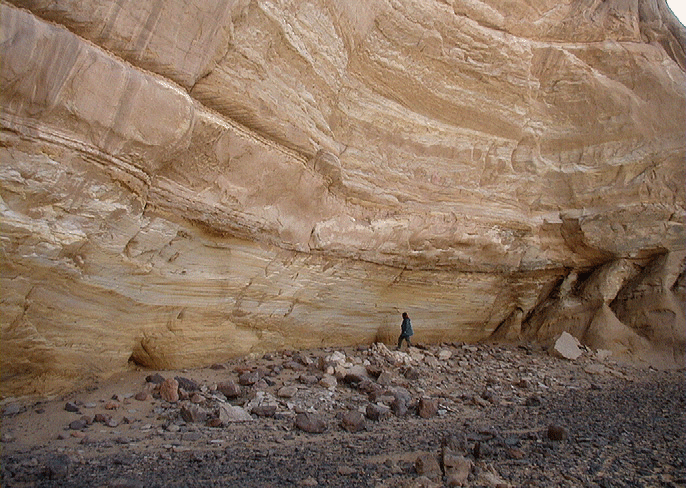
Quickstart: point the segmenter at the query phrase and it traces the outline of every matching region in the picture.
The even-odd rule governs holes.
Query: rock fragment
[[[299,429],[305,432],[312,433],[321,433],[325,432],[327,427],[324,419],[320,415],[309,413],[299,413],[295,419],[295,426]]]
[[[366,417],[373,421],[377,421],[381,420],[390,416],[392,410],[388,406],[371,403],[366,406]]]
[[[221,422],[225,425],[231,423],[251,422],[253,419],[249,413],[245,411],[242,407],[223,404],[219,406],[219,418]]]
[[[225,397],[230,399],[239,397],[241,394],[241,389],[239,385],[234,382],[235,381],[229,380],[231,381],[222,382],[217,385],[217,390],[225,396]]]
[[[414,464],[415,470],[419,475],[424,476],[430,479],[436,479],[442,476],[441,468],[438,461],[434,455],[426,453],[419,455],[416,459]]]
[[[239,385],[245,386],[249,386],[253,385],[259,381],[260,377],[259,372],[255,371],[251,371],[243,373],[239,376],[238,381]]]
[[[171,403],[175,403],[179,401],[179,387],[177,379],[165,379],[160,385],[160,395],[162,399],[166,401]]]
[[[430,418],[434,416],[438,413],[439,400],[435,398],[426,398],[424,397],[420,399],[417,410],[418,415],[423,418]]]
[[[67,402],[65,405],[64,410],[68,412],[76,413],[80,413],[80,411],[79,407],[76,403],[72,402]]]
[[[446,449],[443,453],[443,465],[446,478],[446,482],[447,486],[452,487],[464,486],[468,479],[474,465],[472,461],[463,456]]]
[[[364,415],[360,412],[356,410],[346,412],[342,417],[341,422],[341,427],[345,430],[349,432],[359,432],[365,429],[366,425]]]
[[[558,338],[555,343],[552,350],[552,354],[564,359],[575,360],[579,358],[582,354],[581,346],[578,340],[573,336],[567,332],[563,332]]]
[[[284,386],[277,391],[277,396],[281,398],[291,398],[297,394],[298,388],[295,386]]]
[[[566,429],[559,425],[550,425],[547,430],[547,436],[549,440],[554,441],[562,441],[566,439],[568,435]]]

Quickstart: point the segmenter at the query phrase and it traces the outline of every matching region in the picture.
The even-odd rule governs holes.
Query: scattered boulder
[[[147,383],[151,383],[157,385],[161,385],[165,380],[165,379],[161,374],[157,373],[153,374],[155,375],[150,375],[146,377],[146,381]]]
[[[399,387],[392,390],[391,393],[393,397],[393,400],[391,404],[391,408],[393,412],[396,416],[401,417],[407,415],[412,399],[410,392],[404,388]]]
[[[133,397],[138,401],[147,401],[151,399],[151,396],[149,392],[145,391],[142,391],[138,393]]]
[[[366,425],[365,419],[364,415],[360,412],[356,410],[346,412],[342,417],[341,422],[341,427],[345,430],[349,432],[359,432],[365,429]]]
[[[72,421],[69,425],[70,430],[81,430],[87,427],[88,426],[88,422],[86,420],[82,419]]]
[[[242,407],[223,404],[219,406],[219,418],[222,424],[225,425],[230,423],[234,423],[247,422],[253,421],[253,419],[249,413],[245,411]]]
[[[425,453],[419,455],[416,459],[414,464],[415,470],[420,476],[425,476],[430,479],[436,479],[442,476],[441,468],[438,461],[434,455]]]
[[[299,429],[305,432],[312,433],[321,433],[325,432],[327,428],[325,420],[319,415],[311,413],[299,413],[295,419],[295,426]]]
[[[579,358],[582,354],[581,344],[576,338],[567,332],[563,332],[558,338],[555,343],[552,350],[552,354],[564,359],[575,360]]]
[[[373,421],[377,421],[381,420],[390,416],[391,412],[391,408],[382,404],[377,404],[371,403],[366,406],[366,417]]]
[[[417,412],[420,417],[425,418],[430,418],[436,415],[438,411],[439,404],[439,400],[435,398],[421,398],[418,405]]]
[[[319,381],[319,385],[323,387],[328,389],[332,389],[336,387],[337,385],[337,381],[335,377],[331,375],[324,375]]]
[[[199,390],[200,386],[193,380],[187,378],[176,376],[175,378],[178,383],[178,387],[188,392],[194,392]]]
[[[72,402],[67,402],[65,405],[64,410],[69,412],[76,413],[80,413],[80,411],[79,407],[76,403]]]
[[[165,379],[160,385],[160,395],[162,399],[166,401],[171,403],[175,403],[179,401],[179,387],[177,379]]]
[[[260,377],[259,372],[255,371],[250,371],[241,374],[238,379],[239,385],[245,386],[249,386],[253,385],[259,381]]]
[[[566,439],[568,435],[566,430],[564,427],[557,425],[550,425],[547,430],[547,436],[549,440],[554,441],[562,441]]]
[[[281,398],[291,398],[296,395],[298,391],[298,387],[296,386],[284,386],[277,391],[277,396]]]
[[[446,480],[447,487],[453,487],[464,486],[467,482],[474,465],[472,461],[462,455],[456,454],[446,448],[443,453],[443,464]]]
[[[190,405],[184,405],[181,407],[180,414],[183,419],[188,423],[196,423],[205,422],[209,416],[209,412],[195,404]]]
[[[239,397],[241,394],[241,390],[240,386],[230,379],[229,381],[224,382],[217,384],[217,390],[221,393],[227,398],[231,399]]]
[[[251,413],[259,417],[274,417],[276,413],[277,409],[277,405],[259,405],[251,408]]]

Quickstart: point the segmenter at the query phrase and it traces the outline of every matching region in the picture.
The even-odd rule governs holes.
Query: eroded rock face
[[[2,395],[53,392],[126,367],[129,361],[159,368],[205,365],[248,352],[396,339],[401,311],[410,311],[419,341],[478,340],[489,337],[550,339],[561,329],[618,353],[681,361],[684,347],[684,184],[686,87],[683,28],[660,2],[500,2],[302,2],[209,0],[154,2],[61,1],[35,0],[0,5],[3,61],[0,65],[0,180],[2,224]],[[577,285],[595,272],[604,274],[581,296]],[[620,341],[606,326],[627,332]]]

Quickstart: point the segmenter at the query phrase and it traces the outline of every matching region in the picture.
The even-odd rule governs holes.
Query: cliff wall
[[[149,0],[25,0],[0,3],[0,155],[2,395],[50,394],[137,364],[158,368],[202,366],[236,355],[279,349],[395,340],[402,310],[411,313],[418,341],[536,340],[547,344],[565,329],[593,348],[611,349],[615,355],[662,365],[682,364],[686,342],[685,285],[686,32],[661,0],[410,1]]]

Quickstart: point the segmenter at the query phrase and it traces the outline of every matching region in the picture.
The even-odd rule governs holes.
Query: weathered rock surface
[[[399,312],[407,309],[415,320],[416,341],[483,340],[494,333],[505,339],[534,338],[546,343],[566,331],[591,346],[661,364],[684,361],[684,181],[686,90],[684,29],[661,1],[541,2],[388,2],[172,0],[158,3],[30,0],[1,3],[0,136],[2,377],[0,396],[54,392],[127,367],[129,361],[155,368],[209,365],[237,355],[278,349],[392,340],[398,334]]]

